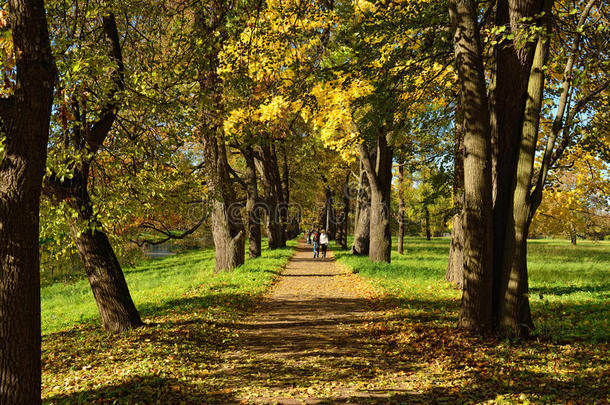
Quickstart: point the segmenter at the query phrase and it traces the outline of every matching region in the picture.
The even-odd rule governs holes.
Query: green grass
[[[164,313],[175,309],[178,305],[183,309],[188,309],[190,302],[188,298],[196,290],[198,298],[202,296],[211,303],[226,297],[228,301],[262,293],[275,277],[291,255],[297,241],[289,241],[289,248],[270,251],[264,249],[262,257],[255,259],[246,259],[246,264],[232,272],[213,274],[214,264],[214,249],[206,249],[186,252],[164,258],[148,260],[133,268],[125,268],[124,272],[133,299],[143,318]],[[99,314],[87,279],[83,275],[79,278],[72,277],[41,288],[42,327],[43,335],[71,328],[77,324],[86,323],[98,324]]]
[[[583,241],[574,247],[566,240],[529,240],[528,245],[528,263],[530,287],[530,299],[537,334],[557,341],[574,340],[594,341],[610,341],[610,304],[610,245],[609,241],[597,242]],[[430,241],[420,238],[406,238],[404,256],[392,251],[392,263],[372,263],[365,257],[357,257],[345,252],[336,251],[337,260],[370,279],[417,312],[436,313],[439,321],[456,322],[461,292],[456,290],[444,280],[449,247],[449,238],[434,238]]]

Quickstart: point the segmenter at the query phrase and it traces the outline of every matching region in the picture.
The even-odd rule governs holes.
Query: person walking
[[[314,258],[318,258],[319,257],[320,241],[320,234],[316,228],[313,233],[312,239],[313,243],[313,248]]]
[[[326,258],[326,254],[329,241],[328,236],[324,229],[323,229],[320,234],[319,238],[321,251],[322,253],[322,258]]]

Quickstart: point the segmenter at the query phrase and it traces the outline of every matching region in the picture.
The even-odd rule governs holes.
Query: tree
[[[487,332],[492,328],[492,291],[493,275],[491,175],[491,137],[490,118],[484,73],[482,51],[477,19],[477,9],[474,1],[464,0],[450,0],[449,11],[454,32],[456,64],[460,82],[461,99],[460,103],[464,116],[464,172],[465,176],[464,189],[464,206],[463,227],[465,240],[464,247],[464,283],[459,324],[464,328]]]
[[[0,126],[3,136],[3,147],[0,166],[0,340],[2,347],[0,351],[0,402],[10,404],[40,404],[41,365],[40,360],[40,286],[38,218],[42,179],[44,172],[54,85],[56,78],[56,67],[51,51],[44,5],[41,0],[9,0],[8,25],[4,19],[0,20],[3,30],[11,29],[10,44],[3,38],[2,48],[13,47],[9,61],[14,63],[14,86],[4,90],[11,93],[8,97],[0,99]],[[3,59],[2,68],[12,70]]]
[[[69,78],[62,78],[63,89],[61,94],[64,98],[58,101],[58,120],[61,130],[56,136],[57,143],[51,152],[56,161],[52,163],[43,188],[44,194],[58,203],[65,201],[77,218],[70,220],[70,229],[94,295],[104,329],[111,332],[119,332],[138,327],[143,323],[132,299],[120,264],[102,224],[97,217],[96,210],[90,196],[89,185],[91,167],[93,161],[109,134],[116,119],[120,104],[120,94],[125,88],[125,71],[117,26],[113,13],[102,16],[102,29],[111,78],[108,88],[99,88],[99,110],[95,110],[95,105],[87,93],[92,90],[87,82],[92,77],[87,77],[71,82]],[[97,54],[89,55],[90,59],[100,58]],[[76,67],[84,59],[80,59],[75,62]],[[71,65],[63,60],[64,65]]]
[[[244,263],[245,259],[244,243],[245,235],[241,219],[234,210],[236,201],[229,174],[230,168],[227,158],[227,149],[223,121],[225,110],[222,84],[222,80],[218,73],[219,53],[227,36],[227,15],[230,11],[229,6],[220,1],[213,1],[197,10],[195,21],[195,37],[203,44],[202,49],[206,51],[199,54],[197,62],[199,71],[198,82],[199,86],[198,115],[198,131],[201,137],[205,154],[205,169],[208,181],[207,186],[210,198],[212,229],[216,254],[216,271],[228,271]]]

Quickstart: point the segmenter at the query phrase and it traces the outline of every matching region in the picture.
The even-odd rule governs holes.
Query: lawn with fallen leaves
[[[404,257],[393,253],[392,264],[371,264],[367,258],[336,251],[337,264],[358,274],[335,279],[356,298],[329,299],[324,302],[295,302],[296,311],[342,319],[335,324],[330,319],[310,328],[312,340],[307,337],[307,325],[296,325],[306,350],[299,356],[274,356],[271,349],[292,345],[281,337],[266,346],[262,338],[250,339],[249,355],[232,359],[229,371],[226,358],[248,339],[243,321],[255,311],[261,298],[293,252],[292,248],[269,252],[231,273],[213,274],[213,253],[205,250],[152,261],[126,271],[127,280],[147,327],[117,335],[101,332],[95,312],[88,309],[87,294],[73,302],[81,310],[60,312],[61,304],[43,289],[43,399],[46,403],[171,404],[237,403],[249,393],[245,402],[272,403],[483,403],[608,403],[610,388],[608,298],[610,287],[610,244],[583,243],[573,248],[564,242],[538,241],[531,243],[529,252],[532,310],[537,328],[534,339],[526,342],[479,338],[456,329],[460,292],[443,280],[448,250],[448,239],[408,238]],[[270,391],[277,396],[278,389],[294,402],[264,399]],[[51,285],[51,292],[81,288],[70,281],[65,286]],[[353,311],[366,311],[367,315],[350,316]],[[311,346],[316,339],[324,343],[318,347]]]

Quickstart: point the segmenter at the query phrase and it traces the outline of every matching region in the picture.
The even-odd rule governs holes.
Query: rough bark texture
[[[239,211],[234,203],[235,197],[230,181],[224,139],[215,134],[222,131],[221,127],[209,128],[203,129],[208,133],[202,138],[207,159],[206,165],[208,184],[208,189],[211,199],[211,213],[212,231],[215,248],[216,257],[215,272],[229,271],[245,263],[245,237]]]
[[[199,128],[206,158],[205,165],[211,212],[212,233],[215,247],[216,259],[215,271],[229,271],[245,262],[245,238],[239,206],[235,202],[235,196],[229,175],[230,171],[227,157],[222,118],[224,109],[223,99],[222,82],[216,71],[219,63],[218,54],[226,37],[225,27],[227,11],[224,2],[214,1],[201,7],[197,16],[195,27],[198,36],[212,51],[201,56],[198,60],[200,90],[199,99]]]
[[[262,181],[265,196],[266,212],[266,226],[269,249],[275,249],[285,246],[285,239],[284,230],[282,226],[282,190],[276,156],[273,152],[271,146],[266,144],[256,146],[257,158],[256,163],[258,171]]]
[[[254,155],[251,147],[247,147],[243,154],[246,162],[246,174],[247,196],[246,208],[248,219],[249,258],[259,257],[261,254],[261,241],[260,214],[258,204],[258,196],[257,179]]]
[[[473,0],[451,0],[449,4],[450,16],[454,30],[456,62],[461,88],[461,107],[464,114],[464,139],[465,155],[464,162],[465,182],[464,187],[465,193],[463,226],[465,239],[464,248],[464,282],[459,323],[461,327],[486,332],[490,330],[492,325],[492,278],[493,274],[492,235],[491,164],[490,158],[491,136],[489,110],[484,75],[476,5]]]
[[[399,163],[398,170],[398,233],[398,237],[397,252],[402,255],[404,252],[404,246],[405,224],[405,211],[406,207],[404,193],[404,165]]]
[[[44,190],[45,194],[57,201],[66,200],[74,211],[78,214],[77,219],[71,223],[71,231],[92,290],[100,315],[103,328],[110,332],[119,332],[135,328],[143,325],[141,319],[130,294],[122,269],[108,238],[101,223],[96,218],[87,188],[89,173],[88,164],[75,172],[72,179],[62,182],[52,177],[46,180]]]
[[[513,195],[513,201],[509,208],[509,216],[506,231],[504,265],[498,299],[498,328],[504,334],[512,336],[527,337],[533,326],[528,299],[527,250],[527,238],[530,222],[530,191],[533,175],[536,146],[537,141],[545,78],[544,69],[549,48],[549,38],[545,35],[538,40],[528,85],[527,98],[516,172],[516,182]],[[545,28],[550,29],[550,8],[553,1],[545,0],[546,21]]]
[[[359,186],[357,199],[357,203],[354,230],[354,240],[352,248],[352,253],[356,255],[368,255],[370,239],[370,215],[371,195],[370,186],[367,174],[361,164]],[[361,155],[361,163],[363,158]]]
[[[453,209],[454,213],[452,221],[452,230],[448,264],[445,277],[447,281],[455,283],[461,287],[463,283],[463,256],[464,238],[462,221],[464,197],[464,178],[463,155],[463,130],[462,115],[458,112],[456,117],[454,156],[453,199]]]
[[[386,137],[380,134],[377,138],[377,152],[375,167],[373,164],[371,157],[365,144],[359,144],[361,156],[364,156],[363,163],[369,181],[371,194],[369,258],[374,262],[381,261],[390,263],[391,259],[390,203],[390,197],[392,174],[392,166],[393,150],[387,143]]]
[[[16,55],[16,84],[14,93],[10,98],[0,100],[0,129],[5,136],[4,151],[0,166],[0,404],[39,404],[41,377],[40,349],[41,339],[40,323],[39,214],[39,200],[46,159],[46,152],[56,70],[50,48],[44,5],[41,0],[9,0],[9,19]]]
[[[519,151],[518,147],[524,115],[528,84],[535,44],[530,42],[520,45],[521,38],[529,29],[530,23],[524,23],[523,18],[533,17],[541,11],[542,2],[537,0],[501,0],[497,2],[496,17],[496,25],[508,27],[510,33],[515,35],[514,39],[502,41],[496,48],[496,55],[494,87],[490,95],[492,140],[493,222],[494,298],[500,297],[500,283],[503,277],[502,272],[504,267],[505,241],[515,183],[515,172]]]
[[[72,200],[72,205],[79,215],[79,222],[71,225],[72,231],[79,255],[83,263],[100,315],[103,328],[107,331],[114,332],[119,332],[135,328],[144,325],[133,302],[121,267],[107,236],[102,230],[102,226],[94,217],[92,204],[85,189],[81,196]],[[80,228],[84,223],[85,229]]]

